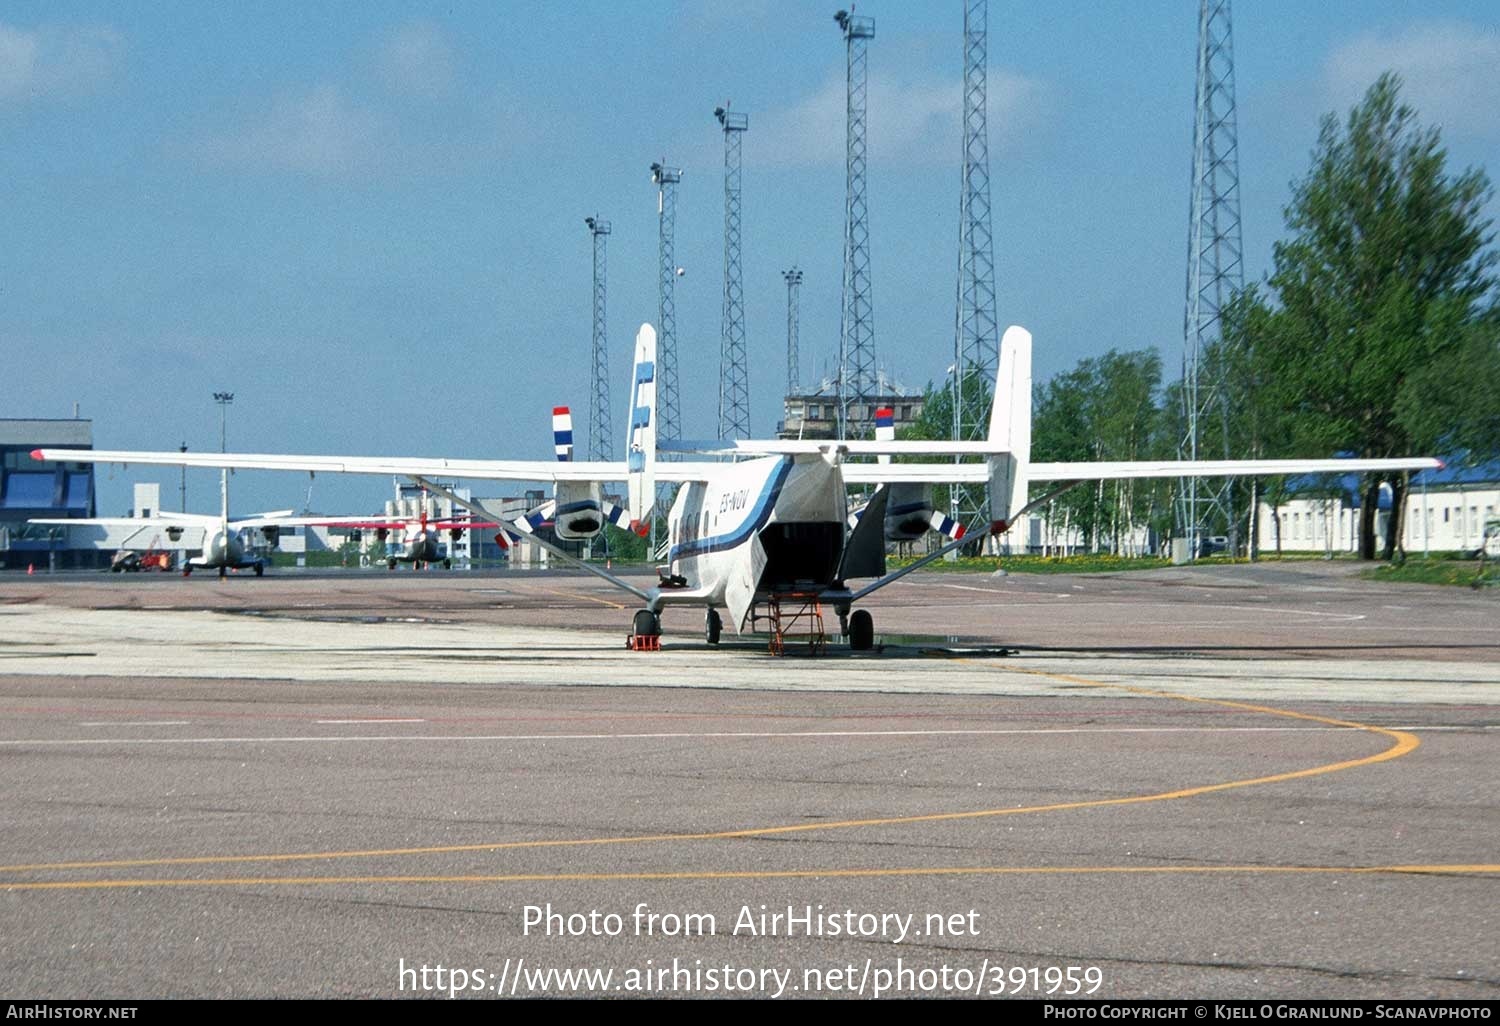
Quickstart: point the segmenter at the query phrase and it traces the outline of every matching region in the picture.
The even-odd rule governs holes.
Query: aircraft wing
[[[1197,477],[1261,476],[1352,473],[1439,469],[1444,465],[1441,460],[1425,457],[1364,459],[1354,458],[1243,460],[1145,461],[1053,463],[1030,463],[1027,476],[1034,481],[1057,481]]]
[[[658,452],[693,453],[718,456],[791,455],[817,453],[832,450],[851,455],[925,455],[944,456],[967,455],[995,455],[1009,452],[1008,442],[981,440],[974,441],[869,439],[851,440],[770,440],[738,439],[719,441],[671,440],[658,442]]]
[[[175,514],[171,517],[156,517],[61,518],[33,519],[26,521],[32,524],[51,526],[75,526],[124,527],[135,526],[160,530],[175,529],[195,529],[218,523],[218,518],[206,516],[198,517],[190,515]]]
[[[351,473],[387,476],[440,477],[537,482],[574,481],[624,481],[628,474],[625,462],[564,462],[535,460],[494,460],[402,457],[333,456],[281,454],[233,454],[65,449],[34,449],[33,459],[78,462],[296,471],[312,473]]]
[[[1341,458],[1317,459],[1079,462],[1029,463],[1026,477],[1032,481],[1070,481],[1198,477],[1260,476],[1358,473],[1362,472],[1438,469],[1444,464],[1435,458],[1416,457],[1410,458],[1374,459]],[[857,484],[916,483],[988,483],[991,475],[986,463],[842,464],[844,481]]]
[[[218,523],[218,517],[174,514],[170,517],[43,518],[28,520],[28,523],[46,526],[117,528],[135,528],[119,542],[119,548],[133,550],[148,548],[164,535],[173,547],[200,548],[206,533]]]
[[[229,525],[231,529],[273,527],[327,527],[360,526],[349,522],[356,519],[352,516],[292,516],[289,511],[285,514],[275,512],[259,514],[251,517],[231,519]]]
[[[381,519],[346,517],[305,517],[301,518],[283,518],[268,520],[268,524],[303,526],[316,526],[376,530],[400,530],[424,523],[415,518]],[[498,528],[506,525],[492,521],[476,521],[427,520],[423,526],[438,530]]]

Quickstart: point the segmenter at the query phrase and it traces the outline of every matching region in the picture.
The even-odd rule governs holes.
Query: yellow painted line
[[[627,606],[594,596],[573,592],[548,588],[533,584],[535,590],[558,596],[591,601],[599,603],[607,607],[618,610],[625,610]]]
[[[1437,864],[1429,865],[1357,866],[1180,866],[913,867],[909,868],[740,871],[715,871],[461,875],[423,875],[191,878],[33,882],[0,885],[2,891],[127,889],[134,888],[383,884],[477,884],[571,882],[626,882],[917,877],[1056,875],[1164,875],[1187,874],[1212,875],[1289,874],[1355,875],[1500,876],[1500,864]]]
[[[1216,705],[1231,709],[1309,721],[1387,736],[1395,743],[1374,755],[1281,773],[1141,795],[1013,807],[796,824],[694,833],[666,833],[635,836],[491,842],[457,845],[340,851],[43,863],[0,866],[0,873],[226,864],[234,864],[413,856],[546,848],[644,844],[665,842],[710,841],[774,836],[806,832],[964,820],[1131,805],[1189,798],[1206,794],[1301,779],[1371,765],[1404,756],[1419,747],[1421,741],[1412,733],[1328,717],[1229,700],[1196,697],[993,663],[1000,670],[1096,688],[1121,690],[1141,695]]]

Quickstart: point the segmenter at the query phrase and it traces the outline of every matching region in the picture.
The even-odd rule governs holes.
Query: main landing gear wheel
[[[192,569],[191,565],[185,565],[182,571],[182,576],[187,577],[191,576]]]
[[[443,562],[443,566],[445,570],[451,570],[451,559],[444,558]]]
[[[222,566],[218,570],[218,577],[222,580],[227,577],[227,568]]]
[[[709,645],[717,645],[720,640],[722,629],[722,620],[716,609],[710,608],[706,611],[705,624],[705,639]]]
[[[387,560],[388,570],[394,571],[397,566],[397,560],[393,558]]]
[[[854,651],[869,651],[873,646],[873,621],[870,613],[866,610],[861,609],[853,612],[849,618],[848,633],[850,648]]]
[[[264,573],[264,564],[257,563],[254,568],[255,575],[258,577],[262,577]]]

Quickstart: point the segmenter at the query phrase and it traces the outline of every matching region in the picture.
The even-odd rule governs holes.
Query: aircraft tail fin
[[[636,530],[651,516],[655,502],[655,463],[656,457],[657,335],[651,324],[643,324],[636,337],[626,451],[628,504],[632,519],[631,527]]]
[[[1010,326],[1001,339],[997,377],[990,418],[989,441],[1005,447],[1006,453],[988,458],[990,481],[991,520],[1008,522],[1013,512],[1021,510],[1026,504],[1031,445],[1032,382],[1032,334],[1018,326]]]

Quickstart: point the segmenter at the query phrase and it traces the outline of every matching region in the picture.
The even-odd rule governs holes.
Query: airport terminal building
[[[1500,516],[1500,461],[1476,466],[1451,465],[1441,469],[1413,474],[1406,494],[1402,544],[1407,553],[1473,553],[1483,546],[1495,546],[1494,526]],[[1313,477],[1291,481],[1290,496],[1274,509],[1266,503],[1260,507],[1259,540],[1261,552],[1290,551],[1298,552],[1351,553],[1358,551],[1361,498],[1356,477],[1345,477],[1330,486]],[[1382,487],[1377,514],[1377,535],[1383,539],[1392,499],[1389,487]]]
[[[65,529],[40,527],[26,523],[31,518],[87,518],[95,516],[94,468],[90,463],[38,462],[30,458],[32,450],[42,447],[92,448],[92,421],[85,419],[0,419],[0,568],[24,570],[33,565],[38,571],[48,567],[91,567],[108,565],[108,554],[91,548],[69,550]]]

